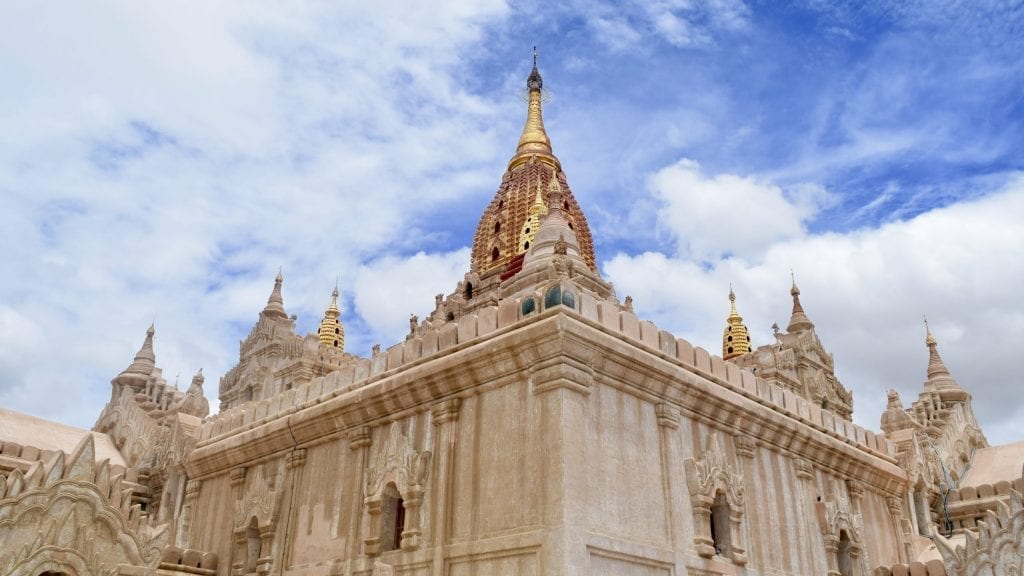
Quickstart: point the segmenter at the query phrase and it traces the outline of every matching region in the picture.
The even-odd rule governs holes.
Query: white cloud
[[[504,2],[424,4],[309,4],[233,6],[198,2],[170,5],[115,2],[87,7],[13,4],[0,7],[0,132],[17,137],[0,139],[0,214],[16,215],[0,229],[0,245],[15,248],[4,261],[0,299],[12,339],[26,343],[0,358],[2,406],[89,427],[109,394],[109,380],[129,363],[151,321],[157,321],[156,358],[171,383],[180,370],[184,382],[201,365],[209,376],[205,390],[216,407],[217,378],[237,360],[235,340],[251,326],[265,302],[278,266],[284,266],[286,308],[299,316],[300,330],[314,330],[337,276],[344,294],[352,294],[363,262],[383,252],[404,254],[420,248],[417,216],[486,187],[491,190],[500,176],[489,169],[500,149],[498,135],[520,120],[464,87],[458,79],[465,46],[479,41],[484,28],[507,17]],[[372,330],[387,334],[386,314],[368,321]],[[432,291],[411,306],[433,303]]]
[[[726,174],[706,177],[696,161],[684,159],[659,171],[649,178],[649,186],[655,197],[665,204],[658,216],[659,224],[676,237],[678,254],[702,260],[729,255],[744,258],[758,258],[771,243],[802,236],[806,222],[831,200],[829,194],[819,187],[807,184],[793,187],[787,192],[775,185],[752,178]]]
[[[864,425],[877,429],[887,387],[897,388],[907,405],[920,393],[927,363],[921,319],[927,313],[948,367],[961,384],[974,395],[974,407],[992,442],[1007,442],[1024,436],[1024,425],[1014,413],[1021,400],[1021,375],[1015,360],[1020,342],[1024,341],[1024,312],[1018,292],[1024,281],[1024,229],[1018,224],[1024,216],[1024,177],[1016,176],[998,193],[979,200],[930,211],[912,219],[845,234],[807,234],[792,226],[788,235],[766,236],[758,258],[717,260],[704,267],[685,257],[649,253],[633,256],[619,254],[606,263],[605,271],[622,295],[633,294],[638,313],[716,353],[728,307],[726,296],[730,281],[735,286],[739,309],[758,344],[770,342],[772,321],[785,328],[790,312],[789,269],[795,269],[804,305],[826,347],[835,354],[839,378],[855,391],[855,418]]]
[[[464,248],[449,253],[441,254],[429,254],[421,252],[407,258],[386,256],[367,263],[360,267],[354,285],[354,298],[359,314],[366,322],[370,330],[384,342],[390,343],[400,341],[409,331],[409,315],[416,314],[422,321],[433,310],[434,294],[449,294],[469,269],[470,249]]]

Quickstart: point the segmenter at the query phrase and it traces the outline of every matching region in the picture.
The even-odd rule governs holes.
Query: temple
[[[1024,443],[990,447],[972,411],[969,387],[960,386],[939,355],[937,340],[926,327],[927,356],[907,358],[927,375],[918,398],[907,408],[893,390],[877,432],[852,424],[853,395],[836,377],[836,364],[803,306],[793,277],[791,318],[784,333],[776,326],[774,341],[755,347],[730,286],[720,357],[638,317],[599,272],[591,232],[542,121],[544,83],[535,60],[526,84],[528,99],[524,129],[496,192],[481,214],[466,273],[450,293],[436,295],[433,311],[421,320],[413,316],[406,338],[365,358],[345,351],[344,321],[336,287],[315,333],[301,335],[285,307],[284,275],[279,273],[233,368],[219,378],[219,412],[211,415],[200,370],[185,393],[167,384],[156,362],[156,330],[152,325],[132,363],[111,381],[111,397],[92,430],[83,430],[0,409],[0,573],[32,576],[153,575],[169,576],[534,575],[815,575],[842,576],[1015,574],[1024,558],[1024,503],[1021,499]]]

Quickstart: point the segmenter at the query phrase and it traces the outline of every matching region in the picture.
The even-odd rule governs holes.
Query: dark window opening
[[[851,550],[851,542],[846,530],[840,531],[840,538],[837,551],[837,565],[841,576],[853,576],[853,564]]]
[[[448,312],[446,316],[446,320],[449,321],[453,321],[454,319],[454,315],[452,312]]]
[[[568,291],[564,291],[562,297],[562,305],[575,309],[575,297],[573,293]]]
[[[524,249],[529,249],[530,245],[530,242],[528,241],[527,240],[524,244]]]
[[[473,297],[473,287],[472,283],[468,282],[467,281],[465,288],[464,294],[466,299],[472,299]]]
[[[730,533],[730,509],[723,492],[719,491],[716,495],[715,499],[711,507],[710,519],[711,537],[716,554],[727,556],[731,554]]]
[[[728,336],[727,341],[732,342],[733,340],[733,336],[729,335],[731,336]]]
[[[531,230],[529,227],[527,227],[524,232],[525,234],[529,234]]]
[[[728,353],[730,353],[730,354],[734,352],[734,348],[730,346],[729,348],[728,346]]]
[[[246,554],[243,566],[243,574],[255,574],[257,569],[257,564],[260,554],[261,545],[257,519],[253,516],[246,530]]]
[[[568,226],[570,230],[574,230],[573,223],[569,221]]]
[[[382,505],[382,535],[381,552],[399,549],[401,545],[401,538],[404,527],[405,512],[403,499],[394,484],[390,483],[385,489]]]
[[[501,224],[500,222],[496,222],[494,226],[494,233],[496,233],[500,232]]]
[[[536,308],[534,299],[531,297],[523,300],[522,305],[522,315],[525,316],[535,311],[535,307]]]
[[[491,253],[491,257],[492,261],[493,262],[498,260],[500,256],[500,252],[498,248],[494,247]]]
[[[545,296],[544,307],[547,309],[561,304],[561,286],[554,286],[548,290]]]

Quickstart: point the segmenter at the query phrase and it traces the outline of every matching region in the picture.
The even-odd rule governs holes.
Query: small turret
[[[340,318],[340,310],[337,303],[339,295],[337,284],[332,292],[332,299],[330,304],[325,311],[324,316],[320,323],[318,331],[318,337],[321,345],[329,347],[336,348],[340,351],[344,351],[344,328]]]
[[[943,402],[961,402],[967,400],[970,396],[950,374],[937,350],[937,341],[930,331],[927,320],[925,318],[926,334],[926,345],[929,350],[929,363],[927,369],[927,380],[925,384],[926,390],[930,389],[936,391]]]
[[[795,276],[791,272],[792,282],[791,293],[793,300],[793,308],[790,322],[787,328],[787,332],[791,333],[813,329],[813,324],[803,310],[799,297],[800,291],[795,282]]]
[[[275,285],[269,298],[266,306],[261,313],[262,316],[273,318],[287,319],[288,317],[283,305],[282,288],[283,278],[280,269],[275,279]]]
[[[736,298],[731,285],[729,295],[731,311],[727,318],[727,326],[724,331],[723,336],[723,351],[722,355],[723,359],[728,360],[749,353],[752,349],[749,337],[749,332],[737,310],[735,302]]]
[[[116,386],[129,386],[137,390],[144,388],[155,368],[155,355],[153,347],[153,340],[155,333],[155,328],[152,323],[146,332],[146,337],[142,346],[136,354],[132,363],[111,381]]]

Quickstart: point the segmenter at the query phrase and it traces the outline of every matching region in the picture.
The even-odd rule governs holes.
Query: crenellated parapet
[[[199,449],[239,436],[234,442],[257,436],[268,426],[289,428],[275,422],[327,410],[325,405],[351,405],[351,417],[335,417],[331,426],[344,428],[357,422],[386,417],[401,406],[401,402],[366,403],[360,399],[371,396],[371,388],[409,381],[417,366],[459,353],[478,344],[521,330],[559,314],[564,314],[632,346],[637,346],[658,359],[772,412],[800,424],[800,428],[828,436],[851,448],[895,463],[895,449],[883,436],[861,427],[787,389],[672,335],[615,302],[601,299],[571,283],[561,281],[537,288],[526,294],[501,300],[496,306],[488,306],[452,321],[422,324],[410,338],[365,358],[360,358],[343,368],[272,397],[228,409],[208,419],[199,430]],[[788,443],[787,430],[773,426],[755,426],[748,432],[768,442]]]

